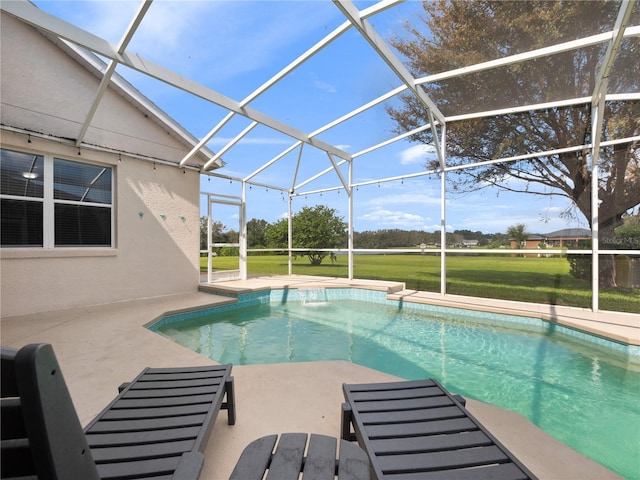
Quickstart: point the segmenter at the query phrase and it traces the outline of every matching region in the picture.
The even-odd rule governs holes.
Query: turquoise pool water
[[[294,362],[321,360],[346,360],[408,379],[436,377],[448,388],[462,395],[516,411],[562,442],[629,479],[640,479],[640,367],[628,364],[628,353],[576,338],[569,330],[537,320],[434,307],[415,307],[405,304],[380,300],[367,302],[344,299],[308,303],[290,300],[294,295],[273,301],[273,296],[256,301],[247,301],[241,309],[237,305],[168,317],[150,327],[187,347],[221,363],[248,364]]]

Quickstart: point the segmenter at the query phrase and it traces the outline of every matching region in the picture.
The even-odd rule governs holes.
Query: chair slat
[[[307,435],[302,433],[294,433],[290,434],[282,434],[276,448],[276,452],[270,465],[266,480],[297,479],[302,469],[305,448],[307,440]]]
[[[337,442],[335,438],[322,435],[314,435],[310,435],[306,459],[303,470],[303,476],[304,480],[333,480],[336,474]]]

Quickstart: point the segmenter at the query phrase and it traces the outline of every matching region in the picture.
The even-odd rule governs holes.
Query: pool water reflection
[[[553,325],[541,321],[537,324],[512,324],[508,322],[479,320],[473,312],[449,309],[427,315],[422,311],[392,302],[380,304],[349,300],[309,302],[292,301],[269,303],[208,313],[189,320],[164,323],[152,328],[187,347],[221,363],[256,364],[329,360],[345,360],[409,379],[436,377],[449,389],[468,397],[515,411],[569,446],[629,479],[640,479],[640,466],[637,459],[640,452],[640,371],[627,364],[625,354],[557,332]]]

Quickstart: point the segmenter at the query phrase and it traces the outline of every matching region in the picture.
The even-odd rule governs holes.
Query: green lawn
[[[447,293],[510,300],[591,308],[591,292],[590,283],[573,278],[569,273],[569,264],[565,258],[528,258],[505,256],[447,256]],[[394,254],[390,255],[355,255],[354,260],[354,278],[373,279],[404,282],[409,289],[436,292],[440,291],[440,257],[435,255],[423,255]],[[640,313],[640,289],[608,289],[600,292],[600,309]],[[311,266],[306,256],[294,259],[293,274],[339,277],[346,278],[348,274],[347,256],[339,256],[334,264],[327,257],[321,266]],[[248,274],[288,274],[287,256],[266,256],[248,256]],[[213,260],[216,270],[237,269],[238,257],[218,257]],[[201,258],[201,268],[206,271],[207,259]]]

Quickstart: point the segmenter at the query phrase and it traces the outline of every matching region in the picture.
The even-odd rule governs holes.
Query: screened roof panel
[[[205,135],[209,130],[211,123],[224,116],[228,110],[189,93],[171,86],[161,81],[143,74],[125,66],[119,64],[116,71],[154,104],[165,112],[169,112],[173,118],[199,138]]]
[[[640,94],[640,35],[632,38],[625,38],[622,42],[619,51],[614,60],[609,78],[607,92],[613,94]]]
[[[116,69],[141,92],[183,126],[212,151],[221,153],[228,166],[219,171],[248,175],[270,162],[281,167],[286,163],[272,160],[300,141],[304,144],[299,168],[330,165],[325,150],[343,159],[366,150],[366,164],[384,163],[401,148],[384,143],[394,139],[405,149],[414,144],[396,135],[402,129],[387,115],[386,106],[402,107],[397,93],[408,96],[422,116],[406,128],[428,128],[427,108],[456,135],[469,127],[455,124],[469,116],[518,115],[511,110],[542,109],[530,118],[534,122],[553,122],[541,104],[570,101],[584,97],[584,104],[565,108],[588,109],[598,73],[607,59],[605,55],[622,2],[546,2],[533,13],[529,2],[452,2],[444,22],[432,24],[432,31],[424,31],[424,19],[430,20],[421,2],[288,2],[229,2],[88,2],[82,17],[62,2],[35,1],[36,6],[111,42],[112,47],[94,48],[94,43],[77,32],[50,25],[24,10],[28,21],[90,49],[108,61],[117,56],[111,48],[117,48],[126,31],[131,35]],[[616,52],[606,92],[639,94],[638,32],[637,27]],[[584,128],[578,134],[561,138],[536,138],[513,142],[496,152],[479,151],[479,155],[514,155],[584,143]],[[420,65],[411,62],[396,40],[410,40],[407,24],[421,30],[423,38],[412,46],[424,54]],[[430,49],[446,48],[438,43],[440,33],[446,33],[458,45],[436,61]],[[485,35],[470,34],[468,19],[483,23]],[[640,10],[636,1],[628,25],[639,25]],[[299,151],[294,149],[284,157],[296,168]],[[588,71],[588,81],[577,81],[576,70]],[[567,123],[569,117],[561,107],[555,114]],[[430,134],[415,134],[411,139],[432,140]],[[477,122],[501,122],[500,117]],[[358,112],[353,118],[343,119],[349,112]],[[335,122],[329,130],[317,131]]]
[[[370,147],[394,138],[397,134],[393,131],[395,127],[386,111],[386,106],[383,102],[370,108],[319,134],[318,138],[335,145],[342,145],[346,151],[353,155],[361,151]],[[361,132],[361,135],[355,136],[351,133],[355,131]]]
[[[244,136],[227,151],[223,152],[222,157],[228,165],[216,171],[222,175],[227,175],[237,178],[245,178],[253,173],[266,163],[294,144],[293,140],[289,137],[259,124]],[[237,135],[251,124],[244,119],[240,118],[232,121],[233,125],[223,128],[220,133],[213,137],[208,144],[209,148],[218,153],[235,139]],[[256,155],[256,148],[259,148],[260,155]]]
[[[572,42],[610,31],[615,23],[621,2],[613,1],[602,4],[580,0],[560,2],[543,2],[536,4],[531,2],[503,1],[492,2],[492,8],[486,8],[485,2],[452,2],[444,22],[433,23],[432,18],[423,12],[407,18],[405,24],[420,34],[419,39],[406,31],[395,34],[400,38],[413,40],[410,47],[418,55],[422,53],[421,64],[406,64],[416,77],[431,75],[511,56],[518,55],[568,42]],[[431,50],[448,49],[440,40],[441,35],[455,43],[457,49],[448,52],[447,57],[437,60],[429,59]],[[477,35],[477,25],[482,25],[484,35]],[[426,2],[427,9],[436,2]],[[389,35],[388,40],[393,42],[393,37]],[[469,23],[468,18],[475,18]]]
[[[600,63],[604,48],[599,45],[529,60],[525,62],[503,66],[427,84],[425,88],[446,116],[451,117],[465,114],[519,107],[591,96],[593,90],[595,77],[588,83],[584,83],[584,71],[595,71]],[[575,73],[578,68],[582,73]]]
[[[383,60],[372,51],[358,34],[352,29],[347,31],[305,62],[251,103],[253,107],[288,123],[308,133],[315,131],[339,117],[357,108],[400,84],[396,76],[391,73]]]
[[[326,32],[344,21],[332,5],[325,2],[295,2],[271,1],[258,8],[246,2],[221,2],[195,1],[189,2],[155,1],[151,5],[131,43],[130,49],[157,63],[239,101],[243,99],[293,59],[278,54],[295,44],[300,54],[313,43],[320,40]]]

